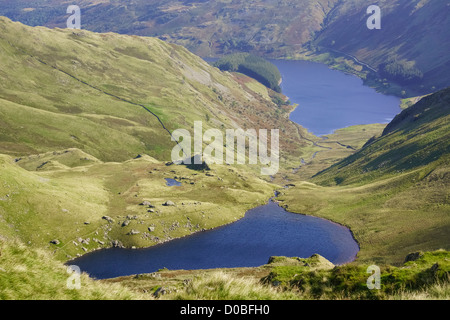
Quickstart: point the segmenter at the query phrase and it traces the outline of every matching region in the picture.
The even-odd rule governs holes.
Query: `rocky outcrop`
[[[102,219],[103,219],[109,222],[109,223],[113,223],[114,221],[111,217],[107,216],[103,216]]]

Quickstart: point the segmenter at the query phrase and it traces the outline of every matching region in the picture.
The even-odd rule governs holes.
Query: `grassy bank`
[[[167,165],[147,156],[120,163],[105,163],[93,160],[89,163],[77,163],[81,151],[74,149],[40,157],[26,157],[16,162],[8,156],[1,156],[0,214],[3,222],[0,228],[1,235],[20,238],[24,243],[53,250],[63,260],[97,249],[112,246],[113,241],[127,247],[145,247],[203,230],[229,223],[243,217],[246,211],[267,201],[276,187],[258,178],[249,172],[233,167],[214,165],[208,170],[191,170],[185,166]],[[165,178],[175,178],[183,184],[178,187],[167,187]],[[169,200],[174,205],[164,205]],[[57,239],[56,244],[50,242]]]
[[[53,255],[47,250],[43,249],[34,249],[21,243],[20,241],[8,241],[0,240],[0,300],[117,300],[127,300],[144,299],[151,298],[136,291],[117,284],[102,283],[91,279],[85,274],[81,274],[80,280],[81,290],[73,289],[70,284],[74,285],[69,278],[71,276],[67,271],[67,267],[55,260]]]
[[[449,251],[438,250],[433,252],[422,252],[409,257],[410,261],[396,267],[390,265],[380,264],[380,289],[369,289],[367,285],[368,279],[371,274],[367,272],[369,264],[356,263],[340,266],[335,266],[321,256],[315,255],[309,258],[271,257],[267,264],[254,268],[241,268],[213,270],[161,270],[156,273],[112,279],[101,281],[107,283],[119,283],[126,287],[151,294],[158,299],[209,300],[352,300],[404,300],[448,299],[450,295],[449,274],[450,276]]]

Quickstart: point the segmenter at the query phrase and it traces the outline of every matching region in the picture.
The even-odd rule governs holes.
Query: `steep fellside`
[[[311,143],[301,138],[307,135],[306,130],[287,120],[292,106],[279,106],[271,100],[277,94],[250,78],[221,72],[182,47],[151,38],[60,29],[32,28],[0,17],[0,40],[1,54],[0,91],[1,134],[0,152],[18,156],[77,147],[103,161],[124,161],[144,152],[162,161],[170,161],[172,148],[176,144],[171,141],[171,133],[176,129],[186,129],[193,132],[194,121],[202,121],[204,131],[210,128],[221,130],[243,128],[280,129],[280,147],[282,154],[282,165],[290,159],[295,161],[302,152],[301,147]]]
[[[385,129],[381,137],[367,144],[364,148],[333,166],[317,175],[313,180],[321,184],[332,184],[347,185],[356,183],[360,184],[369,181],[373,181],[378,178],[396,175],[403,172],[410,172],[411,170],[429,168],[430,173],[438,167],[443,167],[447,164],[450,151],[450,87],[424,98],[414,105],[404,110],[392,120]]]
[[[448,54],[450,50],[450,40],[448,33],[450,26],[450,7],[447,0],[399,0],[393,1],[379,0],[370,2],[358,0],[343,1],[328,15],[324,28],[317,36],[313,42],[329,51],[347,54],[369,65],[380,73],[383,78],[387,78],[413,90],[420,94],[425,94],[442,89],[450,85],[448,76],[450,68],[450,58]],[[381,10],[381,30],[369,30],[366,26],[366,21],[370,15],[366,13],[369,4],[379,6]],[[390,60],[395,62],[390,66],[391,72],[386,73],[386,63]],[[409,74],[417,74],[421,76],[414,79],[409,79]],[[396,74],[392,74],[392,69],[396,69]]]

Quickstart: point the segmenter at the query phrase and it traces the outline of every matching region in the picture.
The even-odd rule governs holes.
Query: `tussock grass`
[[[25,245],[18,241],[12,240],[8,241],[0,241],[0,300],[111,300],[151,299],[151,296],[144,295],[117,284],[104,283],[92,280],[85,274],[81,274],[80,283],[81,285],[80,289],[72,289],[67,285],[71,274],[67,272],[67,267],[56,260],[47,250],[41,249],[33,249]]]
[[[299,298],[293,292],[278,290],[274,287],[263,285],[257,280],[249,277],[235,278],[231,275],[221,271],[218,271],[204,276],[200,276],[192,280],[181,290],[163,297],[163,299],[204,300],[279,300],[294,299]]]
[[[446,282],[439,282],[428,287],[418,291],[408,290],[403,290],[395,294],[388,299],[395,300],[450,300],[450,282],[448,281]]]
[[[151,292],[160,288],[167,294],[159,295],[157,299],[216,300],[243,300],[247,299],[266,300],[403,300],[448,299],[450,278],[449,252],[444,250],[439,250],[432,252],[419,252],[416,257],[399,267],[388,265],[380,265],[380,289],[368,289],[367,282],[370,274],[366,271],[370,264],[355,263],[339,266],[334,266],[321,256],[315,255],[309,258],[283,257],[274,257],[265,265],[253,268],[245,268],[187,271],[161,271],[149,276],[125,277],[116,281],[130,288],[152,288]]]

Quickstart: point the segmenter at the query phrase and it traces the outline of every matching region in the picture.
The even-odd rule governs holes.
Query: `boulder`
[[[114,221],[111,217],[107,216],[103,216],[102,219],[103,219],[109,222],[109,223],[113,223]]]
[[[169,200],[164,203],[163,202],[163,206],[175,206],[175,203]]]
[[[119,241],[117,240],[113,240],[111,243],[113,247],[120,248],[124,248],[123,244]]]
[[[50,241],[51,244],[55,244],[56,245],[60,244],[60,241],[56,239],[54,239]]]

